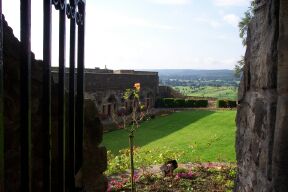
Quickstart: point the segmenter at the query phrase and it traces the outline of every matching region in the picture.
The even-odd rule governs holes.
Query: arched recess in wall
[[[141,98],[142,102],[146,103],[145,104],[146,109],[147,108],[152,107],[154,106],[155,96],[156,95],[152,92],[154,91],[152,90],[148,88],[149,89],[145,88],[147,89],[142,90]]]
[[[145,104],[147,108],[149,108],[153,106],[154,100],[154,95],[152,91],[151,91],[147,93],[146,96]]]
[[[106,114],[110,116],[113,112],[117,111],[118,105],[117,106],[118,101],[116,96],[114,95],[116,94],[114,94],[110,95],[107,99],[107,103],[106,101],[107,105],[107,112]]]

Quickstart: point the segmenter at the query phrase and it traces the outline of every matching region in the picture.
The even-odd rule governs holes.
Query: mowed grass
[[[197,88],[192,88],[188,86],[176,86],[174,88],[184,95],[188,96],[201,97],[211,97],[221,99],[228,99],[235,100],[237,97],[237,89],[235,87],[231,86],[224,86],[218,87],[208,86],[204,86]]]
[[[176,112],[167,116],[157,117],[155,119],[148,121],[142,123],[140,128],[135,133],[135,145],[141,147],[140,151],[143,150],[156,150],[166,149],[184,152],[184,154],[177,160],[182,163],[189,162],[217,162],[222,161],[231,162],[235,162],[235,150],[234,146],[235,140],[235,120],[236,111],[232,110],[228,111],[191,110],[187,111]],[[108,133],[105,133],[103,144],[115,154],[121,149],[128,148],[128,132],[124,130],[119,130]]]

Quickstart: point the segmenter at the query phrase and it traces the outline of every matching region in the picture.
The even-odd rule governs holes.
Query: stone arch
[[[114,92],[109,94],[104,98],[106,99],[103,99],[102,108],[102,113],[107,115],[110,116],[111,116],[112,113],[117,111],[119,104],[120,100],[118,96]]]
[[[141,95],[143,96],[143,100],[141,100],[145,103],[145,107],[147,108],[150,108],[154,106],[155,100],[155,95],[152,89],[145,89]]]

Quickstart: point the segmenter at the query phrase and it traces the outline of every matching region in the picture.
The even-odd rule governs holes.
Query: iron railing
[[[85,26],[85,0],[70,0],[68,4],[65,0],[43,0],[43,11],[44,15],[43,22],[43,79],[42,122],[43,136],[42,140],[43,152],[43,178],[43,191],[49,192],[53,189],[60,191],[75,191],[75,176],[82,165],[83,154],[83,133],[84,117],[83,113],[84,97],[84,48]],[[20,0],[21,6],[21,36],[21,83],[21,169],[21,191],[25,192],[31,191],[31,184],[39,178],[31,176],[33,162],[32,154],[31,125],[31,89],[31,0]],[[58,112],[57,149],[58,153],[57,158],[57,165],[52,170],[51,153],[51,147],[53,139],[51,137],[51,57],[52,27],[55,25],[52,22],[52,5],[59,11],[59,60],[58,93]],[[10,183],[5,180],[5,152],[4,139],[9,139],[4,136],[5,128],[3,124],[3,104],[4,100],[3,79],[3,49],[2,14],[2,0],[0,0],[0,184],[0,192],[5,190],[4,183]],[[66,45],[66,18],[70,19],[70,26],[69,75],[69,94],[68,105],[66,105],[65,83]],[[51,175],[52,171],[57,171],[57,181],[53,182]],[[77,53],[77,93],[75,88],[76,58]],[[68,109],[68,120],[65,119],[65,114]]]
[[[4,165],[5,160],[4,149],[4,128],[3,115],[4,117],[3,110],[3,105],[4,97],[3,99],[4,94],[3,89],[3,78],[4,80],[3,73],[3,37],[2,18],[2,1],[0,0],[0,192],[4,192],[5,188],[4,187],[5,180],[4,176],[5,172],[4,170],[5,164]]]

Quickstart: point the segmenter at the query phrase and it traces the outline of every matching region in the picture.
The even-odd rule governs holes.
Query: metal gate
[[[44,133],[43,132],[42,144],[44,153],[43,158],[43,187],[44,191],[51,191],[51,189],[57,189],[57,191],[75,191],[75,175],[82,165],[83,139],[83,127],[84,79],[84,50],[85,16],[85,0],[71,0],[67,3],[66,0],[43,0],[43,11],[44,15],[43,22],[43,59],[44,63],[43,70],[43,98],[42,102],[43,110],[42,118]],[[21,16],[21,32],[20,37],[22,50],[21,61],[21,125],[21,192],[31,191],[31,184],[36,178],[31,178],[31,168],[33,164],[31,154],[31,122],[31,85],[31,4],[31,0],[20,0],[21,4],[20,8]],[[58,142],[57,146],[58,150],[57,169],[58,178],[57,182],[52,182],[51,173],[52,169],[51,162],[51,56],[52,26],[59,24],[59,47],[58,106]],[[5,151],[4,140],[10,138],[5,138],[3,119],[5,109],[3,109],[4,94],[3,83],[3,41],[2,18],[2,0],[0,0],[0,94],[0,191],[5,191]],[[66,32],[70,33],[69,60],[69,101],[66,103],[65,90],[66,36]],[[59,13],[59,23],[52,23],[52,10],[54,6]],[[70,29],[66,30],[66,20],[70,19]],[[65,110],[68,109],[68,120],[65,120]],[[68,126],[64,123],[68,122]]]

